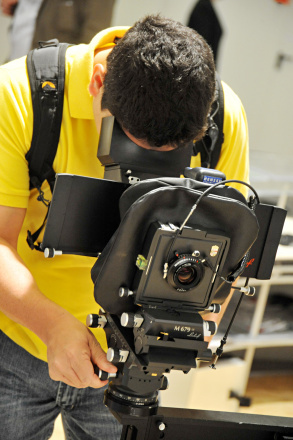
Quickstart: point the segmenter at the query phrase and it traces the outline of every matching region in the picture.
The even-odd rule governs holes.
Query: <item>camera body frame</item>
[[[155,222],[150,225],[145,241],[142,253],[147,263],[143,270],[138,269],[133,283],[134,301],[137,305],[148,306],[163,309],[172,309],[180,311],[201,311],[207,308],[212,301],[219,283],[217,272],[221,273],[230,244],[230,239],[217,231],[204,231],[195,226],[185,226],[182,231],[178,233],[179,227],[172,224],[163,224],[159,222]],[[164,266],[166,262],[168,267],[164,275]]]

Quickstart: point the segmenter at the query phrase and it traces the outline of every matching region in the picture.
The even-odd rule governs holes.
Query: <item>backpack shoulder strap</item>
[[[25,157],[28,162],[30,182],[30,188],[36,188],[39,193],[38,200],[43,202],[49,208],[49,201],[44,198],[44,194],[41,188],[44,181],[47,180],[52,192],[55,180],[55,173],[53,169],[53,163],[56,153],[59,141],[63,109],[65,74],[65,53],[69,44],[65,43],[60,43],[55,39],[45,42],[39,42],[39,48],[30,51],[27,57],[27,67],[31,91],[33,111],[33,133],[31,146]],[[28,230],[27,241],[32,249],[40,250],[38,245],[34,244],[43,228],[46,223],[47,214],[44,221],[38,230],[33,234]]]
[[[33,135],[30,149],[26,155],[26,158],[28,162],[31,187],[40,189],[42,184],[47,179],[52,190],[55,176],[52,166],[56,153],[59,140],[62,117],[65,75],[65,54],[68,44],[66,43],[59,43],[58,40],[51,40],[47,42],[40,42],[40,47],[29,52],[27,59],[27,66],[30,83],[33,109],[34,118],[33,123]]]
[[[214,147],[211,151],[212,156],[211,161],[211,168],[215,168],[218,162],[220,156],[221,150],[222,145],[224,141],[224,134],[223,130],[224,118],[224,96],[220,76],[216,72],[216,85],[217,103],[218,109],[216,108],[214,116],[212,113],[212,118],[217,126],[218,128],[218,134],[216,142]]]
[[[208,118],[208,128],[206,134],[202,140],[194,144],[194,155],[201,154],[201,166],[207,168],[216,168],[220,155],[222,146],[224,139],[223,127],[224,119],[224,97],[223,90],[220,77],[216,72],[216,93],[214,102],[212,106],[211,112]]]

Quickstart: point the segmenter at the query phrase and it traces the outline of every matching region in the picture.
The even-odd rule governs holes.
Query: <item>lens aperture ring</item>
[[[175,288],[180,291],[186,291],[191,289],[195,287],[199,284],[202,279],[204,275],[204,267],[201,259],[197,258],[190,254],[181,254],[170,264],[167,276],[167,280],[171,286]]]

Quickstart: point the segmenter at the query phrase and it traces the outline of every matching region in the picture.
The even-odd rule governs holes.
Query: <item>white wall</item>
[[[120,24],[125,25],[130,25],[143,16],[150,13],[161,13],[164,15],[182,22],[186,23],[188,15],[192,7],[195,3],[195,0],[182,0],[181,2],[177,0],[116,0],[116,5],[113,16],[113,24],[116,25]]]
[[[218,0],[216,4],[225,29],[225,33],[222,43],[222,50],[220,54],[220,71],[221,75],[241,97],[246,109],[250,131],[250,141],[251,149],[270,152],[282,151],[292,163],[293,133],[291,127],[293,116],[293,109],[291,103],[293,96],[293,4],[287,5],[280,5],[272,0]],[[284,53],[292,57],[292,61],[285,61],[280,68],[276,68],[276,61],[279,53]]]
[[[9,50],[9,46],[8,29],[11,21],[10,18],[9,18],[5,16],[0,13],[0,64],[4,63],[8,57]]]

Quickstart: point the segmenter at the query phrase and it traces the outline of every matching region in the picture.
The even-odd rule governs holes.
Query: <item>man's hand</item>
[[[71,386],[78,388],[84,388],[88,387],[97,388],[103,387],[108,381],[101,381],[94,372],[94,365],[98,366],[100,369],[110,373],[115,373],[118,369],[107,361],[105,353],[90,330],[71,315],[67,315],[64,320],[60,321],[54,328],[50,329],[47,344],[47,353],[50,377],[54,380],[63,382]]]
[[[18,0],[1,0],[1,8],[2,12],[4,15],[13,16],[15,9],[18,3]]]
[[[53,380],[61,381],[78,388],[92,387],[99,388],[105,385],[108,381],[101,381],[94,372],[94,365],[109,373],[115,373],[118,369],[106,360],[106,355],[89,329],[66,310],[42,294],[33,277],[17,253],[17,241],[26,213],[26,209],[0,206],[0,305],[0,310],[16,322],[28,328],[38,336],[47,346],[49,373]]]

